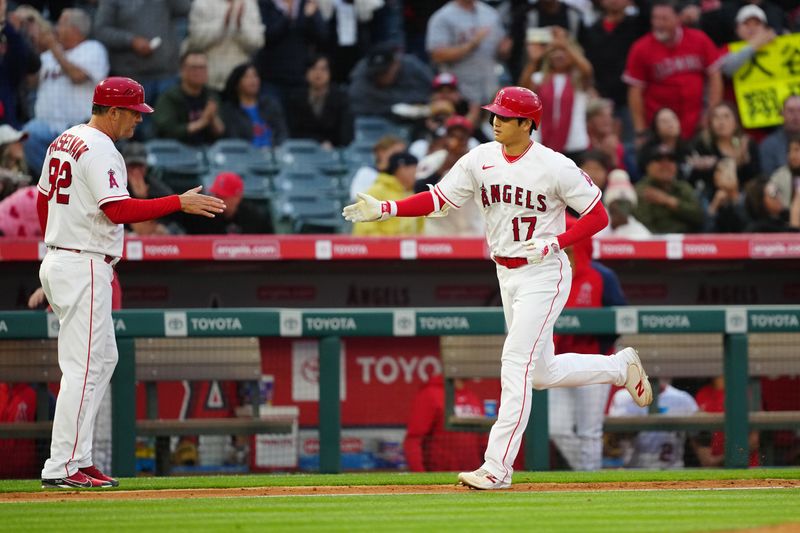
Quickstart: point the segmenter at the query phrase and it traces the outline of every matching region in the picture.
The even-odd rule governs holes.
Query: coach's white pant
[[[610,389],[610,384],[596,384],[570,388],[555,388],[549,391],[548,396],[549,412],[548,416],[550,437],[573,470],[586,471],[599,470],[602,466],[602,439],[604,412]]]
[[[567,300],[571,284],[572,272],[565,253],[560,252],[557,256],[538,265],[530,265],[515,269],[508,269],[498,265],[497,270],[508,333],[503,349],[501,372],[501,397],[497,420],[490,432],[483,468],[502,481],[510,481],[513,471],[513,463],[517,455],[530,413],[531,405],[531,388],[542,389],[608,383],[623,385],[627,375],[627,365],[617,357],[594,354],[590,355],[570,353],[554,355],[553,332],[555,322]]]
[[[112,298],[111,284],[113,273],[112,267],[104,262],[101,255],[51,249],[44,258],[40,268],[40,278],[45,294],[59,321],[58,358],[62,376],[53,425],[50,457],[45,463],[42,473],[42,479],[53,479],[73,475],[77,469],[92,465],[92,438],[95,419],[102,399],[107,389],[118,358],[111,312]]]

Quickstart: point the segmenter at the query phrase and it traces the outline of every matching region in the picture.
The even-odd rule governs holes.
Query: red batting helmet
[[[538,129],[541,119],[543,107],[541,100],[537,94],[527,88],[514,86],[502,88],[498,91],[492,104],[481,107],[501,117],[530,119],[534,122],[534,127]]]
[[[101,106],[125,108],[143,113],[153,113],[153,108],[145,103],[145,96],[143,87],[139,83],[132,79],[125,77],[110,77],[100,82],[95,88],[92,103]]]

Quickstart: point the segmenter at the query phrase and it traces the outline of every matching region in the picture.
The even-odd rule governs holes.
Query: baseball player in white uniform
[[[625,461],[625,466],[637,468],[652,469],[672,469],[684,467],[684,450],[686,438],[686,431],[641,431],[633,440],[629,449],[624,453]],[[698,406],[692,395],[687,392],[678,389],[667,383],[662,388],[658,396],[658,412],[665,415],[680,416],[692,415],[698,411]],[[625,391],[620,390],[613,396],[609,411],[609,416],[621,417],[628,416],[644,416],[648,414],[648,410],[635,404]]]
[[[123,253],[123,224],[144,221],[179,211],[213,217],[225,209],[224,203],[216,198],[199,194],[199,187],[182,194],[149,200],[131,199],[127,191],[126,165],[113,142],[131,137],[143,114],[154,111],[145,102],[142,85],[131,79],[115,77],[100,82],[94,90],[92,116],[89,122],[69,128],[52,142],[48,149],[38,186],[37,208],[47,251],[40,268],[40,278],[46,297],[59,320],[58,357],[62,375],[53,424],[50,458],[46,461],[41,475],[43,488],[91,488],[117,486],[118,482],[101,472],[92,462],[92,434],[99,405],[107,389],[118,358],[111,312],[113,268]]]
[[[531,386],[540,389],[610,383],[625,386],[638,404],[644,406],[652,402],[652,390],[637,353],[633,348],[626,348],[610,356],[567,353],[554,356],[553,331],[555,322],[566,302],[571,283],[571,270],[563,248],[596,233],[608,224],[608,218],[600,201],[601,191],[570,159],[530,140],[530,133],[541,124],[542,102],[531,90],[519,87],[507,87],[498,91],[493,103],[483,108],[491,112],[495,141],[480,145],[463,156],[443,179],[432,189],[400,201],[381,201],[361,193],[359,201],[344,208],[343,215],[350,222],[385,220],[393,216],[420,216],[461,206],[471,201],[477,204],[484,217],[488,243],[496,266],[508,332],[501,359],[501,396],[498,418],[491,430],[483,464],[478,470],[459,474],[458,479],[464,485],[478,489],[510,488],[515,460],[531,410]],[[565,210],[567,205],[581,215],[576,224],[566,232]]]

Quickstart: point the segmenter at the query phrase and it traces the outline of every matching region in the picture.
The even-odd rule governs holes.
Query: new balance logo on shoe
[[[653,399],[652,388],[647,375],[645,372],[638,354],[635,349],[628,347],[615,354],[615,356],[621,358],[626,370],[626,375],[625,386],[637,405],[641,407],[645,407],[651,404]]]

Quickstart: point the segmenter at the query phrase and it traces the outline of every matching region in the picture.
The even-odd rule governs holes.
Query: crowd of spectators
[[[326,150],[343,150],[363,140],[353,131],[357,117],[378,116],[394,122],[411,136],[394,140],[374,138],[375,167],[361,169],[344,197],[373,188],[392,188],[392,197],[409,195],[440,179],[458,156],[493,136],[480,106],[491,100],[499,86],[517,84],[536,90],[544,104],[544,117],[534,139],[573,158],[604,191],[612,223],[604,234],[633,237],[676,232],[800,231],[800,95],[789,95],[782,104],[782,126],[750,130],[742,128],[731,79],[739,69],[752,67],[762,49],[778,37],[800,30],[800,8],[790,0],[485,0],[65,0],[0,1],[0,201],[34,182],[49,144],[60,131],[89,117],[93,85],[108,75],[130,76],[142,83],[156,112],[139,127],[136,141],[170,139],[205,148],[222,138],[243,139],[259,149],[271,150],[294,138],[314,139]],[[227,222],[216,228],[191,228],[179,219],[131,231],[144,232],[272,231],[272,224]],[[481,229],[467,219],[447,224],[432,219],[396,228],[398,234],[477,234]],[[129,170],[131,192],[147,195],[148,174]],[[235,193],[243,177],[219,176],[217,189]],[[147,164],[135,154],[133,166]]]

